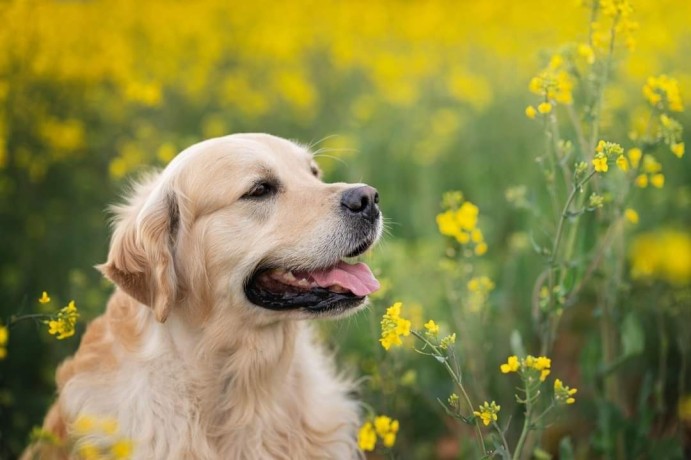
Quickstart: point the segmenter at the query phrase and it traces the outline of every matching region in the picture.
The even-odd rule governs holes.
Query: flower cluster
[[[539,380],[544,381],[551,371],[551,359],[544,356],[534,357],[531,355],[521,359],[514,355],[507,358],[507,362],[501,365],[500,369],[502,373],[507,373],[516,372],[525,378],[529,379],[538,375],[535,371],[539,372]]]
[[[650,184],[657,188],[663,188],[665,181],[665,177],[662,171],[662,165],[653,155],[647,154],[643,157],[643,162],[640,173],[636,177],[634,182],[637,187],[641,188],[645,188]]]
[[[663,113],[658,121],[660,121],[659,136],[663,141],[664,143],[668,145],[672,153],[679,158],[683,157],[685,150],[684,142],[681,141],[683,129],[682,125],[676,120]]]
[[[71,431],[76,439],[75,449],[79,459],[84,460],[125,460],[131,458],[134,446],[132,441],[118,435],[119,428],[117,420],[110,418],[99,418],[86,415],[81,415],[72,423]]]
[[[608,171],[608,158],[616,156],[617,158],[616,163],[619,168],[625,171],[628,170],[628,161],[624,155],[623,156],[624,151],[620,144],[600,140],[597,145],[595,154],[592,163],[595,171],[597,172],[604,173]]]
[[[411,325],[411,321],[401,318],[400,315],[402,304],[401,302],[397,302],[388,308],[381,321],[381,337],[379,341],[384,349],[388,351],[394,345],[398,346],[402,345],[401,336],[408,336],[410,333]]]
[[[75,328],[79,315],[75,302],[72,299],[69,304],[61,309],[52,319],[43,321],[50,327],[48,332],[52,335],[56,335],[56,338],[60,340],[73,336],[75,333]]]
[[[497,405],[494,400],[490,403],[486,402],[479,406],[479,411],[474,411],[473,414],[481,419],[482,423],[486,426],[493,422],[495,422],[499,419],[497,415],[501,408],[501,406]]]
[[[646,100],[655,108],[661,110],[667,109],[674,112],[680,112],[684,110],[683,104],[680,93],[679,85],[676,79],[664,75],[654,76],[649,77],[643,87],[643,94]]]
[[[601,49],[609,49],[611,40],[615,37],[623,37],[624,45],[627,49],[631,50],[635,48],[636,42],[633,33],[637,30],[639,26],[637,22],[632,20],[631,17],[633,10],[629,0],[600,0],[600,9],[605,20],[611,21],[612,27],[608,27],[603,20],[596,21],[591,24],[592,32],[592,40],[595,47]]]
[[[376,445],[378,437],[381,440],[383,445],[388,448],[392,447],[395,444],[397,433],[399,429],[399,421],[384,415],[380,415],[371,420],[366,421],[359,430],[358,435],[358,445],[361,450],[366,451],[373,451]]]
[[[425,333],[428,338],[432,339],[436,339],[438,335],[440,329],[439,325],[434,322],[434,320],[429,320],[428,322],[424,324],[424,328],[427,329]]]
[[[9,337],[9,332],[7,327],[1,324],[0,325],[0,360],[4,359],[8,353],[6,348]]]
[[[554,397],[557,403],[574,404],[576,399],[572,396],[577,392],[576,388],[571,389],[570,387],[563,385],[563,382],[559,379],[555,379],[554,384]]]
[[[476,312],[480,310],[486,303],[489,297],[490,292],[496,287],[494,283],[488,276],[478,276],[470,279],[467,284],[467,288],[470,294],[468,300],[468,304],[471,311]]]
[[[487,247],[482,231],[477,226],[478,222],[479,208],[469,201],[464,201],[461,192],[450,192],[444,195],[443,205],[446,209],[444,212],[436,216],[436,220],[439,230],[442,235],[453,237],[463,246],[472,246],[475,255],[482,255],[486,253]]]

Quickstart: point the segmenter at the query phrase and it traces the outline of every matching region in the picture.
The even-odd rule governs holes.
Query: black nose
[[[379,216],[379,210],[377,206],[379,199],[378,191],[374,188],[369,186],[358,186],[344,191],[341,198],[341,205],[351,213],[358,214],[368,219],[373,220]]]

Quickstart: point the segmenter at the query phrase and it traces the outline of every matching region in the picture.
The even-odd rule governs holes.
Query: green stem
[[[456,374],[450,365],[446,356],[433,344],[422,335],[416,331],[412,330],[411,333],[432,349],[436,357],[442,358],[440,360],[458,388],[461,392],[472,414],[474,405],[473,406],[467,393],[462,383],[461,376]],[[475,427],[484,457],[487,453],[485,447],[484,438],[478,423],[475,421]]]
[[[525,402],[526,408],[524,421],[521,433],[512,458],[514,460],[519,460],[530,428],[533,409],[533,395],[531,393],[532,388],[527,382],[525,385],[525,391],[526,395]]]
[[[14,316],[10,317],[8,327],[12,327],[16,324],[22,321],[32,319],[42,319],[44,320],[52,317],[48,314],[26,314],[28,315]]]

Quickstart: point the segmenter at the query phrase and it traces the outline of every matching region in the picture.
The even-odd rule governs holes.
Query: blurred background
[[[55,365],[75,351],[85,323],[102,311],[111,288],[92,267],[105,260],[109,235],[107,206],[118,200],[132,176],[165,164],[184,148],[202,139],[237,132],[266,132],[315,146],[327,181],[364,181],[378,188],[388,224],[386,240],[366,258],[385,285],[368,312],[343,322],[323,324],[324,337],[338,353],[339,361],[363,377],[363,398],[375,409],[400,420],[401,430],[393,455],[402,458],[464,458],[466,440],[473,432],[446,417],[435,398],[446,399],[452,388],[439,366],[414,353],[384,353],[378,343],[380,315],[395,300],[403,300],[416,328],[431,317],[443,323],[455,315],[468,330],[457,330],[472,345],[458,350],[476,400],[493,399],[504,406],[502,417],[521,417],[511,381],[497,371],[511,351],[510,338],[518,335],[529,352],[538,353],[530,318],[531,289],[545,261],[533,252],[529,237],[536,229],[531,214],[508,205],[505,192],[525,185],[528,198],[540,202],[546,193],[536,159],[543,147],[542,128],[524,115],[525,106],[536,102],[527,85],[561,44],[587,41],[590,8],[577,1],[294,1],[27,1],[0,2],[0,322],[8,324],[12,315],[42,312],[38,299],[45,289],[59,307],[74,299],[83,314],[77,336],[57,342],[40,322],[24,321],[10,328],[7,356],[0,362],[0,458],[15,458],[54,397]],[[691,299],[688,246],[691,194],[691,163],[662,155],[666,186],[635,195],[640,220],[632,235],[672,230],[679,238],[666,253],[676,261],[673,275],[632,282],[626,307],[635,310],[645,347],[637,356],[621,364],[627,384],[618,403],[602,400],[597,373],[600,349],[595,337],[597,308],[587,297],[563,319],[553,357],[553,368],[580,392],[577,405],[543,434],[544,455],[556,454],[556,442],[568,433],[580,458],[608,457],[617,438],[640,444],[639,458],[679,458],[691,415],[683,397],[690,394],[688,357]],[[634,2],[636,48],[616,53],[611,84],[606,91],[602,133],[629,148],[631,131],[647,112],[641,89],[649,75],[669,74],[678,80],[684,97],[691,85],[691,2],[680,0],[641,0]],[[457,311],[443,262],[448,246],[435,225],[443,192],[456,189],[480,208],[480,223],[490,250],[476,264],[496,285],[481,313]],[[688,133],[691,127],[688,111],[676,115]],[[513,442],[518,423],[507,434]]]

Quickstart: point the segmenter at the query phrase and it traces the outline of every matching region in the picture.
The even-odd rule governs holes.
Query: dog
[[[58,396],[45,418],[43,428],[61,440],[59,446],[43,443],[29,446],[23,458],[79,458],[80,448],[107,448],[107,436],[95,432],[80,438],[74,422],[81,417],[115,420],[119,436],[131,441],[133,459],[347,459],[360,457],[356,440],[359,412],[352,381],[336,373],[331,358],[315,340],[308,319],[345,317],[365,308],[367,297],[380,286],[367,265],[343,261],[366,252],[381,236],[382,223],[377,190],[365,184],[325,183],[308,148],[268,134],[236,134],[199,142],[177,155],[165,169],[135,184],[126,204],[114,207],[113,232],[107,262],[96,267],[117,286],[103,315],[90,322],[76,354],[61,364],[56,373]]]

